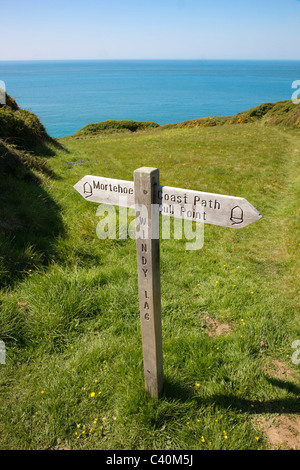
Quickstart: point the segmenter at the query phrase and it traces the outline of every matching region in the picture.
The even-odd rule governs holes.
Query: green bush
[[[274,107],[274,103],[265,103],[249,110],[248,113],[250,117],[257,118],[259,119],[263,117],[269,111]]]
[[[75,134],[76,136],[85,135],[89,135],[98,134],[104,132],[112,132],[125,131],[127,130],[133,132],[146,129],[159,127],[158,123],[146,121],[122,120],[118,121],[114,120],[108,120],[96,123],[92,123],[84,127]]]
[[[20,148],[29,150],[40,143],[41,140],[44,140],[49,138],[44,126],[40,123],[39,118],[34,114],[26,110],[14,110],[9,107],[2,107],[0,110],[0,138],[4,139],[8,142],[16,145]]]

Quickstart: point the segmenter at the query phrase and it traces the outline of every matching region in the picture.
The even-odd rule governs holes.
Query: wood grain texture
[[[160,254],[159,239],[158,235],[159,231],[159,215],[158,206],[153,206],[154,190],[154,185],[159,184],[159,173],[158,169],[144,167],[134,171],[134,187],[136,210],[136,238],[140,315],[142,335],[145,385],[146,390],[154,397],[158,398],[162,392],[163,386],[163,365],[162,342],[161,311],[160,274]]]

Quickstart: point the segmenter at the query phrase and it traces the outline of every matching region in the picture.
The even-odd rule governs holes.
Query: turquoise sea
[[[292,84],[295,80],[300,80],[300,61],[259,61],[173,60],[88,60],[84,61],[0,61],[0,79],[5,82],[7,92],[16,99],[21,107],[30,110],[38,115],[51,136],[58,137],[71,135],[87,124],[110,119],[119,120],[123,119],[155,121],[159,124],[174,123],[196,118],[211,116],[233,115],[262,103],[291,99],[293,91]]]

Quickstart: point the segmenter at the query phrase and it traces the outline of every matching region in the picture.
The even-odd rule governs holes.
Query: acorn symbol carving
[[[91,196],[92,196],[92,185],[91,187],[90,183],[86,182],[83,187],[83,191],[85,195],[86,194],[85,198],[87,198]]]
[[[241,224],[243,221],[243,210],[239,207],[241,206],[235,206],[231,211],[231,215],[230,220],[232,221],[232,225]]]

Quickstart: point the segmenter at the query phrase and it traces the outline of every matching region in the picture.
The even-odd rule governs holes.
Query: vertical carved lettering
[[[158,170],[150,168],[142,168],[134,172],[134,189],[136,209],[136,230],[141,232],[141,236],[136,238],[138,272],[140,316],[143,346],[144,371],[145,387],[153,397],[157,397],[161,394],[163,385],[162,348],[161,315],[160,292],[160,272],[159,249],[159,237],[153,235],[159,233],[159,213],[151,209],[154,203],[153,197],[155,185],[159,185],[158,174]]]

